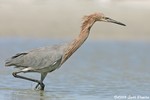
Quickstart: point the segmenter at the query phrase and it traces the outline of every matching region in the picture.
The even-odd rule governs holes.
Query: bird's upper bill
[[[126,25],[122,23],[112,19],[108,17],[103,17],[101,20],[101,21],[114,23],[117,24],[124,26],[126,26]]]
[[[103,13],[95,13],[91,15],[95,17],[93,18],[96,18],[97,22],[98,21],[110,22],[113,23],[118,24],[123,26],[127,26],[126,25],[122,23],[117,21],[105,16]]]

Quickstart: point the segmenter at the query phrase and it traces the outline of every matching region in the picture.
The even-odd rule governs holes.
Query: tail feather
[[[12,66],[13,64],[11,59],[9,59],[5,61],[5,67]]]
[[[24,56],[25,55],[29,53],[19,53],[15,55],[5,61],[5,65],[6,67],[9,66],[14,66],[12,65],[16,66],[16,64],[20,61],[20,57]]]

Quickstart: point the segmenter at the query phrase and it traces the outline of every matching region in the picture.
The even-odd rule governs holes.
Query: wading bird
[[[20,69],[20,71],[14,72],[12,74],[14,77],[23,79],[31,81],[38,83],[37,84],[35,88],[36,89],[44,90],[45,85],[44,85],[43,81],[48,73],[53,71],[57,69],[73,54],[84,42],[88,37],[90,32],[90,30],[93,25],[96,21],[100,21],[109,22],[125,26],[126,25],[122,23],[114,20],[108,17],[104,16],[104,14],[100,13],[95,13],[84,17],[79,36],[76,37],[72,42],[61,45],[57,45],[49,46],[31,50],[32,51],[19,53],[6,60],[5,66],[15,66],[15,67]],[[41,74],[41,79],[39,80],[34,79],[19,75],[17,74],[21,73],[25,73],[27,72],[37,72]]]

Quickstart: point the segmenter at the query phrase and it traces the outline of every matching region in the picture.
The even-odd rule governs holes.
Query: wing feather
[[[63,51],[61,45],[57,45],[59,46],[54,46],[41,48],[35,49],[31,51],[22,53],[19,53],[7,60],[6,61],[5,65],[8,66],[24,67],[31,67],[35,69],[43,68],[46,67],[50,66],[61,59],[62,59],[63,53]]]

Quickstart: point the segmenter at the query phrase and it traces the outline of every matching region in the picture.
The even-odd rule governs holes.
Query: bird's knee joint
[[[18,73],[14,72],[11,74],[15,77],[18,75],[16,74]]]

